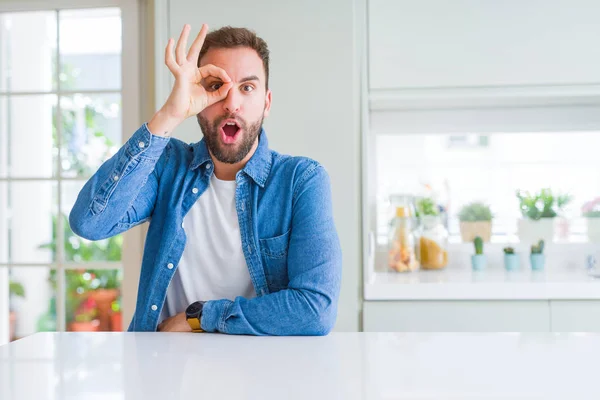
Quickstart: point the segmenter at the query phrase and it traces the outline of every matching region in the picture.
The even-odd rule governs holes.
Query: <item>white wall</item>
[[[359,85],[355,35],[355,2],[346,0],[269,1],[261,0],[251,2],[238,0],[221,3],[200,2],[191,0],[170,0],[169,5],[169,36],[177,38],[184,24],[189,22],[196,33],[204,21],[213,29],[225,25],[250,27],[268,42],[271,52],[271,87],[273,91],[273,102],[271,114],[265,124],[271,147],[283,153],[308,156],[322,163],[331,176],[335,219],[343,250],[344,268],[339,314],[336,331],[358,331],[359,324],[361,244],[360,239],[360,180]],[[195,121],[189,120],[178,129],[175,135],[190,143],[200,140],[201,133]],[[169,71],[165,68],[157,72],[157,82],[161,82]],[[164,86],[158,88],[158,103],[167,93]],[[167,39],[158,37],[164,44]]]
[[[600,6],[597,0],[420,0],[369,0],[370,89],[443,87],[448,88],[465,87],[531,85],[576,85],[600,82],[600,71],[595,67],[600,59],[600,48],[595,44],[600,34],[600,26],[597,22]]]

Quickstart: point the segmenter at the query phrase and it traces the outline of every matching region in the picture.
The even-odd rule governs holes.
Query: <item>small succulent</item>
[[[531,254],[542,254],[544,249],[544,246],[545,244],[543,240],[540,240],[538,243],[531,246]]]
[[[478,236],[474,239],[475,253],[475,254],[480,255],[484,254],[483,253],[483,249],[484,243],[483,239],[479,236]]]
[[[515,252],[514,248],[510,247],[507,247],[503,249],[504,253],[507,254],[515,254]]]

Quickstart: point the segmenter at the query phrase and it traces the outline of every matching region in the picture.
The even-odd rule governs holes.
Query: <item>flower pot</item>
[[[89,297],[95,301],[97,306],[98,314],[98,318],[100,322],[99,331],[110,331],[111,329],[110,317],[111,307],[112,302],[117,298],[119,293],[118,289],[97,289],[89,292]]]
[[[505,268],[507,271],[511,271],[518,270],[520,266],[519,254],[504,254],[504,262]]]
[[[123,331],[122,320],[122,314],[121,312],[117,312],[112,314],[111,315],[111,331]]]
[[[473,270],[481,270],[485,269],[487,263],[487,259],[485,255],[483,254],[476,254],[471,256],[471,258],[472,266]]]
[[[545,265],[545,258],[544,254],[531,254],[530,257],[530,261],[532,270],[543,270]]]
[[[69,331],[74,332],[92,332],[99,331],[99,328],[100,324],[99,320],[95,319],[95,320],[83,322],[73,322],[69,324]]]
[[[521,243],[529,245],[536,243],[540,240],[544,240],[547,244],[553,241],[555,231],[554,218],[543,218],[539,220],[521,219],[518,222],[518,235]]]
[[[594,243],[600,243],[600,218],[586,218],[587,232],[587,234],[589,242]]]
[[[14,311],[10,311],[9,316],[9,341],[12,341],[16,339],[16,329],[17,313]]]
[[[492,225],[491,221],[479,221],[475,222],[460,222],[460,230],[462,241],[466,243],[472,242],[477,236],[480,236],[484,242],[490,242],[491,238],[492,230]]]

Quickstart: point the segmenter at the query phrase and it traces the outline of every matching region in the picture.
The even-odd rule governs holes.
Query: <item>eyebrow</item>
[[[256,81],[260,81],[260,79],[255,75],[251,75],[253,76],[249,76],[241,80],[241,82]]]

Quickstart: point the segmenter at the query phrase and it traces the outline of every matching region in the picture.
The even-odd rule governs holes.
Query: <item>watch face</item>
[[[198,302],[200,301],[196,302],[195,302],[188,306],[188,309],[187,307],[186,312],[187,316],[195,316],[201,311],[202,311],[203,306],[203,302]]]
[[[188,307],[187,312],[190,314],[194,314],[201,310],[200,309],[199,305],[198,305],[194,303]]]

